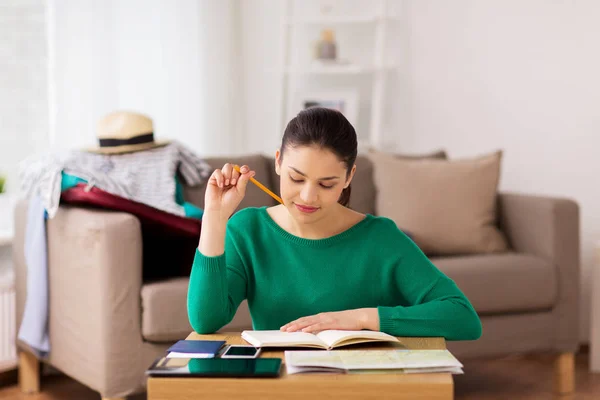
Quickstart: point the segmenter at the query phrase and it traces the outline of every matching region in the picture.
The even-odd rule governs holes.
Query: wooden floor
[[[455,377],[455,391],[457,400],[494,400],[499,399],[542,400],[549,399],[572,400],[585,400],[600,399],[600,373],[590,374],[588,367],[588,353],[577,354],[576,361],[576,369],[577,389],[576,393],[570,396],[554,397],[552,393],[552,356],[537,355],[533,356],[515,356],[485,360],[471,361],[467,360],[463,362],[465,375]],[[7,384],[0,379],[0,400],[58,400],[66,399],[89,400],[100,400],[99,395],[65,376],[50,376],[43,379],[43,393],[27,396],[20,393],[17,386],[13,384]],[[145,395],[136,396],[131,400],[145,400]],[[3,381],[12,380],[4,376]]]
[[[465,400],[484,400],[509,399],[532,400],[558,399],[563,400],[600,400],[600,373],[591,374],[589,370],[589,354],[587,352],[576,355],[576,392],[568,396],[553,396],[552,389],[553,367],[553,356],[547,355],[513,356],[487,360],[463,361],[465,375],[455,377],[455,389],[456,399]]]

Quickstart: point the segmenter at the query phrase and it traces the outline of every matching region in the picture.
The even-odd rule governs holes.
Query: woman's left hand
[[[321,331],[330,329],[341,330],[360,330],[364,329],[379,330],[379,320],[377,308],[363,308],[336,312],[327,312],[301,318],[290,322],[280,328],[281,331],[290,332],[294,332],[299,331],[311,333],[317,333]]]

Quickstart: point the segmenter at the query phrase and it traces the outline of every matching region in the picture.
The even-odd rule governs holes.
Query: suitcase
[[[154,281],[172,277],[189,276],[201,230],[201,220],[175,215],[150,206],[114,195],[95,187],[88,188],[86,184],[81,183],[61,193],[61,203],[83,207],[98,208],[129,213],[137,217],[141,223],[143,248],[143,281]]]

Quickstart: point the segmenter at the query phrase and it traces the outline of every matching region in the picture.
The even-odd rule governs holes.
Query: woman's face
[[[276,171],[280,177],[280,189],[283,202],[293,217],[300,221],[311,222],[319,219],[326,215],[327,211],[337,204],[339,198],[344,188],[348,186],[354,173],[355,166],[347,179],[347,165],[329,150],[314,146],[308,146],[288,147],[284,149],[283,158],[278,150],[276,154]]]

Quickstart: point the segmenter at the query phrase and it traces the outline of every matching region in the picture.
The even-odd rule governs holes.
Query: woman
[[[243,209],[230,218],[244,196],[248,180],[255,174],[245,165],[239,174],[230,163],[212,173],[206,189],[202,231],[191,274],[188,296],[188,316],[193,329],[199,333],[211,333],[230,322],[242,300],[248,299],[254,329],[314,332],[329,329],[354,330],[379,330],[397,336],[442,336],[450,340],[474,340],[481,336],[480,320],[469,302],[453,281],[438,270],[421,251],[390,219],[358,213],[348,208],[351,181],[356,170],[357,140],[355,130],[341,113],[325,108],[310,108],[299,113],[286,127],[280,149],[276,153],[276,173],[280,175],[282,206]]]

